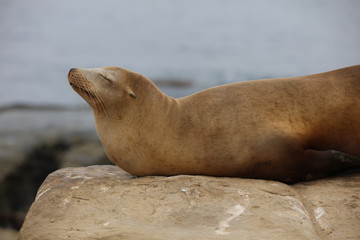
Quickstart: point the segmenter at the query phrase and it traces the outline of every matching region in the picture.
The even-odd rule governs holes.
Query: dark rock
[[[92,112],[86,111],[70,110],[30,109],[8,109],[0,113],[0,226],[20,229],[26,213],[34,199],[37,190],[48,174],[64,166],[84,166],[104,163],[109,164],[97,136],[93,122]]]

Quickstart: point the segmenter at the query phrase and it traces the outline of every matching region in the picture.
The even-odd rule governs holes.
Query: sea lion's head
[[[140,75],[124,69],[116,67],[105,67],[103,68],[95,68],[91,69],[73,68],[68,72],[68,80],[72,88],[89,104],[93,111],[102,112],[106,115],[108,115],[122,107],[127,102],[136,100],[136,94],[133,90],[132,87]]]

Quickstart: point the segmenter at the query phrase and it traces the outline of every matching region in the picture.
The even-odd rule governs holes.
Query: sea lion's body
[[[360,158],[360,65],[319,74],[283,79],[273,79],[242,82],[224,85],[208,89],[186,97],[176,99],[166,96],[148,79],[138,74],[119,68],[102,68],[90,70],[76,69],[69,72],[69,81],[74,85],[79,87],[79,81],[87,84],[74,89],[87,100],[94,112],[98,134],[110,159],[126,171],[138,176],[155,175],[193,174],[271,179],[290,182],[319,178],[351,166],[360,165],[359,161],[355,159],[345,161],[341,158],[335,158],[332,150],[340,151]],[[112,79],[112,87],[105,87],[100,76],[106,74]],[[78,90],[86,88],[87,94]],[[113,92],[120,93],[109,97]]]

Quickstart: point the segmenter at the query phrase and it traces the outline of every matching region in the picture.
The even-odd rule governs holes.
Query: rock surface
[[[93,166],[84,168],[68,168],[59,170],[49,175],[38,191],[37,196],[28,213],[18,239],[107,239],[194,239],[198,240],[245,239],[302,239],[360,239],[360,177],[358,173],[289,186],[280,182],[231,178],[220,178],[200,176],[149,177],[135,178],[115,166]]]

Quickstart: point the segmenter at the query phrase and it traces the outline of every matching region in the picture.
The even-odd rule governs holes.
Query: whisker
[[[91,82],[88,81],[78,77],[79,76],[74,76],[74,86],[78,88],[79,89],[81,93],[86,95],[90,98],[94,99],[95,103],[94,107],[95,107],[97,111],[103,112],[108,119],[110,118],[108,109],[101,96],[99,95],[94,86]]]
[[[104,103],[103,99],[101,97],[97,92],[92,85],[89,85],[89,87],[92,92],[96,98],[96,99],[98,103],[98,110],[103,111],[107,119],[108,118],[109,120],[108,110],[105,104]]]

